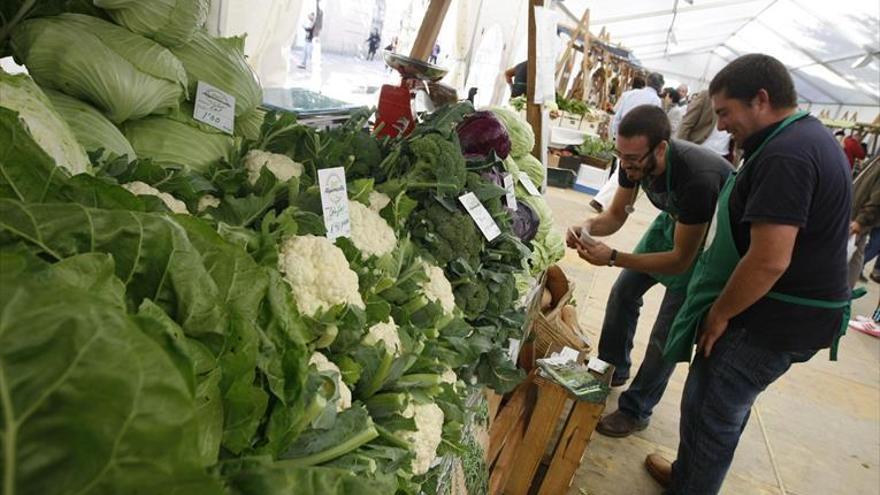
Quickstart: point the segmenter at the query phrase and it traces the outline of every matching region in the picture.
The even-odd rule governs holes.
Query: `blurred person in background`
[[[861,133],[859,129],[854,129],[849,136],[846,137],[843,142],[843,146],[844,152],[850,165],[851,169],[855,169],[856,164],[865,158],[866,154],[865,150],[862,146],[861,142],[862,138]]]
[[[368,51],[367,60],[373,60],[378,49],[380,42],[380,36],[377,30],[373,30],[370,35],[366,41],[368,45]]]
[[[677,131],[681,124],[685,110],[680,105],[681,97],[677,89],[668,87],[663,90],[662,96],[664,107],[670,122],[672,135],[676,135]]]

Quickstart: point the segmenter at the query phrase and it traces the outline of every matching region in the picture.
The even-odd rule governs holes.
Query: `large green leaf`
[[[105,9],[114,21],[132,31],[153,39],[166,46],[175,46],[189,42],[194,32],[205,23],[208,11],[208,0],[202,0],[93,0],[96,6]]]
[[[134,319],[124,312],[123,285],[114,275],[113,259],[100,253],[72,257],[37,272],[26,270],[3,270],[0,285],[0,435],[3,494],[96,494],[133,493],[222,494],[219,484],[205,473],[205,458],[199,456],[200,430],[194,395],[178,365],[161,344],[144,333],[140,325],[149,321],[147,314]],[[0,255],[0,265],[23,267],[22,256],[7,251]]]

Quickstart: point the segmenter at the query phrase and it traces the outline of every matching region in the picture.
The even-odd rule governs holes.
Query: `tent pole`
[[[535,135],[535,144],[531,154],[538,159],[541,160],[543,148],[543,116],[542,105],[534,103],[537,83],[537,48],[536,44],[537,30],[535,11],[535,7],[543,7],[545,0],[529,0],[529,9],[528,14],[529,18],[528,31],[528,68],[527,91],[527,120],[532,127]]]
[[[430,56],[443,23],[446,14],[451,3],[451,0],[431,0],[410,53],[410,57],[420,60],[427,60]]]

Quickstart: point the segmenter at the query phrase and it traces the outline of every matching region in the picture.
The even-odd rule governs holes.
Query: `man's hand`
[[[582,244],[578,244],[577,249],[579,256],[586,261],[596,266],[608,266],[611,258],[612,250],[609,246],[601,242],[598,242],[590,247]]]
[[[697,345],[697,352],[702,352],[705,358],[709,357],[715,344],[721,337],[727,329],[729,321],[718,317],[713,306],[709,311],[703,320]]]
[[[566,234],[566,244],[569,248],[578,249],[582,244],[580,240],[581,233],[585,230],[589,234],[591,227],[591,221],[586,219],[582,224],[569,227]]]
[[[850,234],[853,235],[861,235],[863,230],[863,227],[856,221],[852,221],[850,225]]]

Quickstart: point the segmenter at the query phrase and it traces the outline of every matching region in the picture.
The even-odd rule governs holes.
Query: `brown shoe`
[[[596,430],[603,435],[615,438],[621,438],[626,437],[636,432],[641,431],[647,428],[649,421],[645,420],[641,421],[619,410],[602,418],[597,426]]]
[[[672,463],[666,459],[661,454],[653,453],[647,456],[645,460],[645,466],[650,475],[665,489],[671,485]]]

